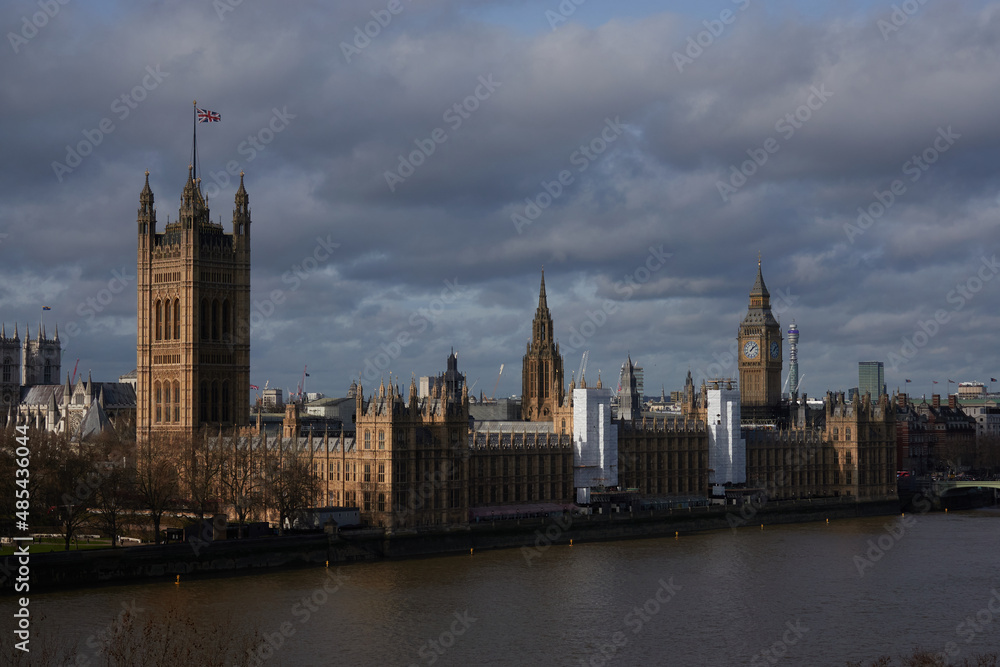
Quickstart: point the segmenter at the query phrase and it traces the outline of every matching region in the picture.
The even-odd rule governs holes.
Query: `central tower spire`
[[[538,304],[532,326],[532,338],[528,343],[523,362],[522,379],[522,411],[524,418],[531,421],[552,419],[556,409],[562,406],[564,400],[563,363],[558,344],[554,342],[552,317],[548,308],[543,268],[540,286]]]

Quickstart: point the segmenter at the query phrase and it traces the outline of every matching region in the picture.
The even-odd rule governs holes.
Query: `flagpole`
[[[196,138],[197,116],[197,103],[194,99],[193,104],[192,120],[193,134],[192,167],[193,171],[193,179],[197,181],[197,145]]]

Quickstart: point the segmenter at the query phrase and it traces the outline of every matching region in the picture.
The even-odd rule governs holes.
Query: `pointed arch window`
[[[210,317],[208,300],[204,297],[201,302],[200,333],[201,340],[208,340],[209,336]]]
[[[155,305],[155,340],[162,340],[163,334],[162,307],[162,303],[160,300],[156,300]]]
[[[224,299],[222,303],[222,320],[221,324],[222,328],[222,336],[223,340],[228,340],[230,335],[231,327],[231,309],[229,299]]]
[[[179,422],[180,420],[179,416],[180,398],[180,386],[179,381],[175,380],[173,384],[174,393],[174,397],[173,401],[174,405],[174,422]]]
[[[227,379],[222,382],[221,403],[221,418],[222,422],[227,423],[230,421],[230,398],[229,383]]]
[[[160,423],[162,415],[161,411],[162,405],[162,389],[160,383],[156,382],[154,385],[154,404],[155,408],[154,423]]]
[[[173,322],[174,328],[173,339],[180,339],[180,305],[179,298],[175,298],[173,306]]]
[[[172,321],[171,314],[172,316],[171,300],[167,299],[164,303],[164,339],[167,340],[171,339],[172,329]]]
[[[208,382],[205,380],[201,380],[199,388],[199,410],[198,421],[202,423],[209,421],[209,395]]]
[[[210,397],[211,422],[219,422],[219,385],[218,381],[213,381],[211,385],[211,399]]]
[[[220,304],[217,298],[212,301],[211,324],[211,340],[219,340],[220,330]]]

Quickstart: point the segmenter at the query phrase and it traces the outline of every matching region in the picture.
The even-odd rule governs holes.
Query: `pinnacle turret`
[[[189,228],[208,220],[208,212],[200,188],[200,179],[194,179],[193,165],[189,165],[188,177],[183,190],[178,218],[184,228]]]
[[[542,268],[541,275],[541,282],[540,287],[538,309],[541,310],[547,310],[547,302],[545,285],[544,276],[544,268]]]
[[[233,226],[234,234],[239,235],[249,234],[251,218],[248,195],[244,186],[244,174],[241,170],[240,175],[240,184],[234,199]]]

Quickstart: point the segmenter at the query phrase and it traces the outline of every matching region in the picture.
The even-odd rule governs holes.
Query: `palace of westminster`
[[[5,420],[84,439],[109,428],[133,430],[139,446],[154,436],[190,440],[206,427],[210,433],[228,432],[267,452],[296,449],[310,458],[320,483],[316,505],[359,507],[365,522],[390,528],[458,524],[507,513],[562,510],[617,491],[652,502],[710,497],[724,488],[761,489],[772,499],[846,496],[861,501],[896,497],[896,411],[887,396],[827,394],[823,409],[808,409],[805,395],[781,399],[783,341],[759,264],[747,312],[738,329],[739,379],[705,379],[698,389],[688,372],[678,413],[644,413],[631,359],[626,363],[620,392],[575,377],[567,386],[542,274],[538,302],[523,362],[519,419],[476,419],[454,352],[428,390],[382,383],[367,394],[359,384],[350,387],[351,418],[338,430],[302,428],[308,418],[295,403],[287,405],[280,432],[269,432],[251,418],[249,344],[251,215],[242,173],[235,199],[231,233],[212,221],[199,185],[190,168],[177,218],[159,231],[148,171],[138,206],[137,366],[133,380],[120,382],[60,381],[61,359],[58,329],[50,340],[40,326],[37,337],[0,334]]]

